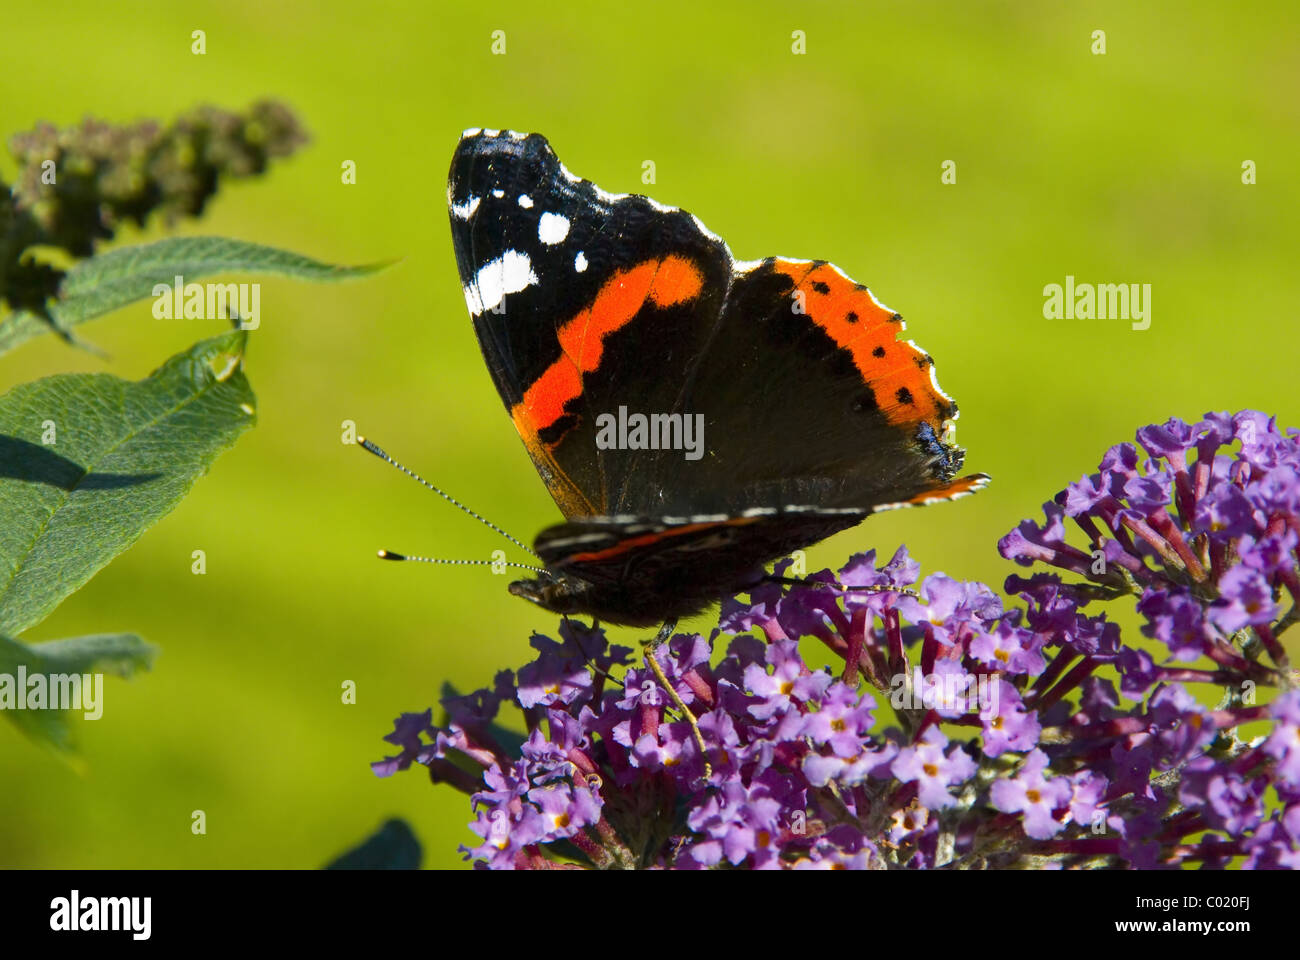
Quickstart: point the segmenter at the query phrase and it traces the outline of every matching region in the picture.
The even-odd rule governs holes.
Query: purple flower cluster
[[[1141,867],[1194,859],[1218,867],[1240,856],[1251,867],[1300,867],[1300,780],[1286,758],[1298,748],[1296,677],[1279,636],[1298,619],[1300,520],[1300,430],[1279,431],[1275,421],[1255,410],[1236,414],[1210,413],[1193,426],[1177,419],[1138,430],[1135,443],[1122,443],[1106,451],[1097,473],[1071,484],[1044,507],[1045,523],[1025,521],[998,543],[1002,555],[1023,565],[1045,563],[1085,579],[1066,584],[1051,574],[1007,578],[1006,591],[1023,595],[1031,604],[1030,622],[1042,622],[1055,609],[1133,593],[1149,645],[1102,643],[1094,649],[1077,648],[1077,671],[1107,664],[1118,673],[1122,696],[1146,705],[1142,723],[1134,712],[1117,714],[1114,702],[1094,703],[1087,722],[1125,730],[1113,746],[1128,772],[1112,782],[1132,789],[1132,814],[1111,824],[1125,839],[1128,858]],[[1237,737],[1237,725],[1272,720],[1273,731],[1246,742]],[[1208,711],[1183,684],[1204,684],[1218,705]],[[1266,707],[1260,687],[1284,691]],[[1082,548],[1067,541],[1071,527],[1081,534]]]
[[[1141,465],[1131,444],[1110,450],[1099,474],[1073,485],[1047,506],[1047,524],[1023,523],[999,544],[1009,559],[1051,563],[1083,578],[1069,583],[1050,573],[1008,578],[1007,592],[1024,602],[1010,607],[986,585],[921,572],[903,548],[880,566],[872,551],[790,588],[774,582],[725,603],[712,636],[679,634],[652,653],[703,735],[707,766],[690,726],[650,670],[577,620],[561,621],[558,641],[535,635],[536,659],[516,673],[500,672],[491,689],[443,700],[447,720],[434,726],[431,711],[403,715],[386,739],[401,751],[373,766],[381,776],[422,763],[435,779],[472,794],[478,843],[463,849],[476,865],[494,868],[848,868],[1180,866],[1300,867],[1300,702],[1278,637],[1294,616],[1280,612],[1283,593],[1294,598],[1300,459],[1297,441],[1254,413],[1143,429],[1137,437],[1153,459]],[[1136,592],[1147,641],[1125,643],[1115,622],[1083,612],[1088,603]],[[523,739],[496,722],[506,704],[521,712]],[[1186,684],[1216,685],[1218,705],[1207,708]],[[1083,529],[1088,550],[1066,544],[1066,516]],[[814,669],[805,657],[817,651],[837,669]],[[1243,445],[1235,457],[1218,451],[1235,437]],[[1237,736],[1246,723],[1261,731],[1249,741]],[[1283,690],[1268,703],[1259,686]]]

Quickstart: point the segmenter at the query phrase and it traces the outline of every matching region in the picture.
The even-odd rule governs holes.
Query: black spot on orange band
[[[866,286],[852,281],[832,265],[822,262],[798,262],[779,259],[772,261],[773,269],[788,276],[803,295],[804,313],[842,349],[848,352],[882,413],[891,423],[904,427],[924,421],[940,432],[943,421],[952,417],[955,409],[949,399],[935,386],[930,375],[931,357],[911,344],[897,339],[902,316],[880,305]]]

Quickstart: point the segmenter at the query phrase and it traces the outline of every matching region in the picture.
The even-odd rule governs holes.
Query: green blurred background
[[[222,458],[184,503],[25,639],[132,630],[162,648],[152,674],[107,682],[104,719],[77,725],[84,762],[75,766],[0,724],[0,865],[33,867],[316,867],[396,814],[411,821],[433,866],[457,865],[469,815],[466,799],[414,772],[379,781],[368,770],[396,713],[431,706],[445,680],[468,690],[529,659],[529,631],[553,632],[555,619],[505,594],[505,579],[486,572],[380,564],[375,548],[483,558],[502,544],[481,527],[339,439],[344,419],[523,539],[558,517],[495,395],[468,322],[449,244],[444,176],[460,130],[474,125],[544,132],[568,168],[612,191],[643,191],[696,213],[744,259],[774,254],[830,258],[908,318],[909,334],[936,356],[942,386],[960,402],[968,467],[994,475],[990,489],[960,503],[884,515],[811,551],[810,569],[840,562],[851,550],[907,543],[926,569],[1000,584],[1011,567],[996,555],[995,540],[1142,423],[1252,405],[1300,424],[1294,381],[1300,89],[1296,5],[1049,3],[498,4],[483,10],[442,3],[95,2],[9,5],[0,39],[3,136],[45,121],[168,119],[201,101],[236,109],[269,95],[297,109],[314,142],[262,178],[223,187],[205,218],[179,231],[236,236],[347,264],[404,256],[388,273],[336,287],[263,279],[261,328],[252,337],[247,370],[259,397],[259,425]],[[54,372],[105,370],[134,379],[221,324],[154,320],[144,302],[80,331],[111,354],[107,361],[44,337],[0,359],[0,389]],[[1080,281],[1151,283],[1152,327],[1139,333],[1123,321],[1045,321],[1042,288],[1070,274]],[[208,835],[190,835],[193,809],[207,811]],[[207,551],[208,575],[190,574],[192,550]],[[207,31],[207,55],[190,54],[192,30]],[[357,161],[357,185],[340,184],[342,161]],[[491,31],[505,30],[507,54],[490,54]],[[1242,161],[1258,164],[1258,185],[1241,184]],[[956,161],[957,184],[940,184],[942,161]],[[357,705],[339,702],[344,680],[357,682]],[[806,31],[807,54],[791,54],[794,29]],[[657,164],[656,186],[639,181],[645,159]],[[1107,54],[1090,53],[1095,29],[1106,31]]]

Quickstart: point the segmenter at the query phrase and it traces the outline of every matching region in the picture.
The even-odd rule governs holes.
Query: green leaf
[[[96,675],[107,673],[129,678],[137,669],[150,669],[155,649],[131,633],[86,636],[27,645],[0,634],[0,712],[32,738],[65,750],[73,746],[68,722],[69,716],[103,714],[103,683],[97,681]],[[45,689],[40,708],[34,708],[37,685]],[[88,688],[83,680],[87,673],[93,676]],[[73,674],[82,677],[80,681],[71,681]],[[56,705],[72,709],[53,709]],[[35,677],[44,678],[32,685]],[[56,704],[56,694],[63,694]],[[65,700],[71,694],[75,699]]]
[[[292,252],[233,239],[214,237],[183,237],[165,239],[151,244],[121,248],[76,263],[62,280],[59,299],[51,305],[51,313],[60,329],[65,330],[152,295],[156,284],[172,285],[179,274],[187,283],[219,273],[268,273],[315,281],[332,281],[361,277],[386,268],[389,262],[357,266],[341,266],[326,264]],[[0,320],[0,353],[4,353],[31,338],[50,330],[49,322],[29,312],[19,312]]]
[[[255,422],[255,397],[241,369],[247,333],[236,331],[200,342],[171,358],[148,378],[134,383],[106,374],[61,374],[16,387],[0,398],[0,633],[17,636],[37,623],[174,507],[223,450]]]
[[[394,818],[385,822],[378,830],[359,845],[341,855],[323,868],[331,870],[383,869],[419,869],[422,858],[422,849],[410,826],[402,819]]]

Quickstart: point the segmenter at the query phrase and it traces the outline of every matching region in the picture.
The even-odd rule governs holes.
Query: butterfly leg
[[[654,638],[646,643],[644,658],[646,663],[654,673],[659,682],[690,725],[694,739],[703,762],[705,782],[711,780],[712,771],[705,743],[694,714],[686,705],[667,678],[656,656],[656,652],[671,636],[676,626],[676,619],[670,619],[663,624]]]

